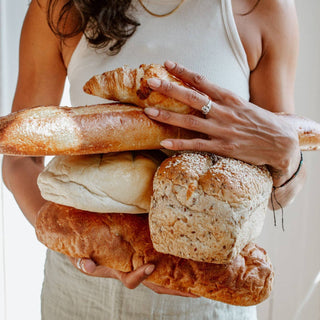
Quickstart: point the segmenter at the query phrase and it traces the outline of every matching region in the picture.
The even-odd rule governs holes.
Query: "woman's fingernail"
[[[149,78],[151,79],[147,79],[147,82],[149,86],[153,88],[157,88],[160,87],[161,81],[160,79],[156,78]]]
[[[154,271],[155,267],[154,265],[152,265],[148,266],[145,270],[145,274],[148,275],[149,275]]]
[[[89,260],[84,260],[81,265],[82,269],[85,273],[93,273],[95,271],[96,267],[95,263],[93,261]]]
[[[168,140],[163,140],[165,141],[161,141],[160,144],[162,146],[165,148],[171,148],[173,147],[173,143],[172,142]]]
[[[173,69],[174,68],[176,64],[173,62],[168,60],[168,61],[165,62],[165,65],[167,69]]]
[[[145,108],[144,110],[146,114],[151,116],[156,117],[159,115],[159,110],[155,108]]]

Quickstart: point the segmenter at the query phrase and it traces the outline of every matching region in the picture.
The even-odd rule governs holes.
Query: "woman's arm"
[[[17,86],[13,103],[12,111],[17,111],[28,107],[42,105],[59,105],[63,91],[67,72],[61,52],[61,45],[60,40],[55,37],[48,26],[46,19],[45,6],[46,1],[39,1],[42,7],[40,7],[37,0],[32,0],[24,22],[21,34],[20,46],[19,73]],[[44,167],[44,159],[41,157],[23,157],[5,156],[3,159],[3,180],[8,189],[12,192],[19,206],[26,217],[34,227],[37,213],[45,201],[41,196],[37,183],[37,177]],[[81,260],[70,258],[73,265],[85,273],[91,276],[115,278],[120,280],[123,284],[129,288],[135,288],[151,274],[154,267],[149,264],[143,266],[135,271],[128,273],[124,273],[101,266],[96,266],[92,260],[88,259]]]
[[[46,23],[44,10],[40,8],[36,1],[32,1],[26,15],[21,34],[19,58],[19,72],[16,90],[12,108],[12,111],[17,111],[29,107],[39,105],[59,105],[63,91],[66,75],[66,71],[60,53],[60,45],[58,40],[51,32]],[[35,224],[36,214],[44,202],[37,186],[37,176],[43,169],[44,163],[43,158],[27,157],[13,157],[5,156],[3,160],[3,178],[4,182],[8,188],[13,194],[19,206],[26,217],[33,226]]]
[[[299,37],[298,23],[294,0],[281,1],[277,0],[271,1],[262,1],[256,19],[261,20],[263,51],[256,69],[251,72],[250,83],[250,90],[251,102],[272,112],[280,112],[295,113],[294,98],[294,91],[297,59],[298,55]],[[275,197],[283,207],[291,202],[302,188],[306,178],[306,172],[303,164],[298,174],[290,183],[285,186],[275,190]],[[287,181],[298,168],[300,159],[297,148],[291,148],[291,161],[283,168],[270,167],[274,180],[274,186],[279,186]],[[269,207],[279,209],[277,201],[269,202]],[[294,146],[289,144],[285,151],[290,155],[290,147]],[[275,157],[280,157],[276,153]]]
[[[147,114],[153,119],[207,134],[212,139],[208,140],[167,140],[162,143],[164,147],[174,150],[196,150],[213,152],[224,156],[233,157],[256,165],[264,164],[268,165],[273,177],[274,186],[280,186],[294,174],[299,166],[300,156],[297,133],[291,127],[271,112],[294,112],[293,93],[298,43],[298,34],[295,10],[293,1],[273,1],[262,1],[255,11],[245,18],[247,22],[238,24],[240,34],[246,49],[251,69],[250,86],[251,102],[245,101],[227,90],[220,88],[209,82],[201,76],[177,64],[165,63],[166,67],[175,75],[193,86],[205,95],[200,95],[193,91],[179,88],[164,81],[157,84],[150,82],[151,88],[182,101],[199,110],[208,102],[207,94],[213,102],[213,107],[205,120],[189,115],[180,115],[161,110],[157,112],[146,109]],[[304,167],[288,185],[276,190],[276,198],[283,207],[290,202],[301,188],[305,179]],[[249,31],[253,26],[261,32],[259,41]],[[249,36],[244,35],[248,31]]]

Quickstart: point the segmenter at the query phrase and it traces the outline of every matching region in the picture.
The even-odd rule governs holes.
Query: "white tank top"
[[[249,96],[249,76],[250,72],[246,55],[236,28],[231,5],[231,0],[185,0],[179,9],[167,17],[157,18],[147,13],[141,6],[137,0],[132,1],[132,12],[141,24],[135,33],[125,44],[116,56],[108,56],[104,50],[97,50],[89,46],[83,35],[72,56],[68,69],[68,77],[70,84],[70,97],[72,106],[88,105],[92,104],[105,103],[106,100],[86,94],[82,90],[83,85],[94,75],[126,65],[137,68],[140,64],[157,63],[161,64],[167,59],[177,62],[205,76],[211,81],[220,86],[228,89],[248,100]],[[83,276],[65,259],[64,263],[73,277],[84,277],[76,281],[78,301],[73,301],[77,308],[87,310],[87,305],[86,301],[90,301],[90,285],[93,289],[94,301],[99,297],[103,300],[98,307],[104,306],[105,311],[89,309],[91,316],[96,319],[101,319],[101,314],[109,314],[111,319],[129,319],[134,320],[157,319],[188,320],[186,319],[256,320],[256,311],[254,306],[246,308],[233,306],[202,298],[194,299],[163,295],[157,295],[142,285],[133,290],[128,290],[117,280]],[[169,11],[178,4],[179,0],[142,0],[153,12],[162,13]],[[53,253],[55,257],[48,262],[55,264],[55,270],[59,270],[59,263],[58,254]],[[61,275],[57,277],[65,284],[71,278]],[[84,292],[84,300],[79,296],[80,292]],[[57,290],[57,295],[61,298],[61,290]],[[49,295],[44,289],[43,295]],[[73,288],[74,283],[67,287]]]
[[[68,70],[68,77],[70,84],[70,97],[72,106],[101,103],[105,103],[105,100],[86,94],[82,90],[83,85],[94,75],[126,65],[137,68],[140,64],[157,63],[162,64],[167,59],[180,63],[188,68],[206,76],[210,80],[220,86],[228,89],[244,98],[249,100],[249,76],[250,72],[245,51],[241,42],[235,23],[232,10],[231,0],[185,0],[179,9],[169,16],[160,18],[148,14],[141,6],[137,0],[133,0],[132,7],[132,12],[141,24],[135,33],[126,43],[118,54],[113,56],[108,56],[104,50],[98,50],[88,46],[85,37],[82,37],[71,58]],[[145,4],[156,13],[176,5],[177,0],[144,0]]]

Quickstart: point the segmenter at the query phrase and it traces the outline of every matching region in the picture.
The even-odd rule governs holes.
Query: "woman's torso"
[[[64,54],[65,62],[69,59],[68,68],[71,102],[73,106],[89,104],[104,103],[102,99],[83,93],[82,86],[92,76],[121,66],[125,64],[136,67],[143,63],[162,63],[167,59],[178,62],[195,71],[206,76],[210,80],[217,84],[235,92],[246,99],[249,99],[249,80],[250,70],[245,49],[241,42],[232,12],[231,0],[186,0],[180,8],[173,14],[164,18],[156,18],[150,15],[142,9],[138,2],[134,0],[133,5],[135,6],[138,19],[141,24],[134,36],[130,38],[118,54],[114,56],[109,56],[88,46],[84,37],[69,42],[69,47],[65,47]],[[134,290],[129,290],[123,287],[120,281],[112,279],[99,279],[86,276],[73,267],[66,258],[51,251],[48,258],[46,266],[46,276],[43,293],[43,300],[51,301],[51,305],[61,304],[60,309],[64,309],[68,312],[75,309],[71,303],[77,306],[78,312],[89,309],[87,301],[95,301],[90,313],[94,319],[100,319],[102,314],[110,313],[114,319],[188,319],[196,317],[200,319],[234,319],[252,320],[256,319],[254,308],[243,308],[231,306],[203,298],[194,299],[163,295],[157,295],[142,285]],[[74,292],[64,292],[65,299],[61,299],[61,286]],[[163,0],[152,0],[154,6],[161,5]],[[69,296],[76,296],[75,300],[67,301]],[[68,319],[80,319],[78,314]],[[47,302],[43,308],[51,308]],[[43,310],[44,314],[50,311]]]
[[[245,49],[242,44],[232,12],[231,0],[214,1],[202,0],[185,0],[182,6],[173,14],[167,17],[159,18],[149,15],[141,6],[138,1],[133,1],[133,12],[141,23],[136,32],[126,43],[118,54],[111,56],[106,54],[104,50],[97,50],[88,46],[85,37],[81,38],[72,54],[68,66],[68,76],[70,84],[70,90],[71,102],[73,106],[106,102],[104,100],[85,94],[82,89],[83,85],[94,75],[126,65],[137,68],[140,64],[157,63],[161,64],[167,59],[177,62],[205,76],[211,81],[220,86],[230,90],[246,99],[249,99],[249,82],[250,70]],[[152,0],[153,5],[163,6],[163,0]],[[166,0],[171,2],[176,0]]]

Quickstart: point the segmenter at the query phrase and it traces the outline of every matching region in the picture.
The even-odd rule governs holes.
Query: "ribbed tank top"
[[[68,77],[70,84],[70,99],[73,106],[107,102],[105,100],[85,94],[82,89],[83,85],[94,75],[126,65],[137,68],[140,64],[157,63],[162,64],[167,59],[177,62],[192,70],[204,75],[211,81],[220,86],[228,89],[244,98],[249,100],[249,76],[250,72],[245,51],[241,42],[233,16],[231,0],[185,0],[179,9],[169,16],[160,18],[152,16],[143,9],[137,0],[133,0],[132,7],[132,12],[141,24],[135,33],[126,43],[118,54],[113,56],[107,55],[105,50],[98,50],[89,46],[83,36],[77,46],[71,58],[68,69]],[[144,0],[145,4],[155,12],[160,12],[171,5],[176,5],[177,0]]]

